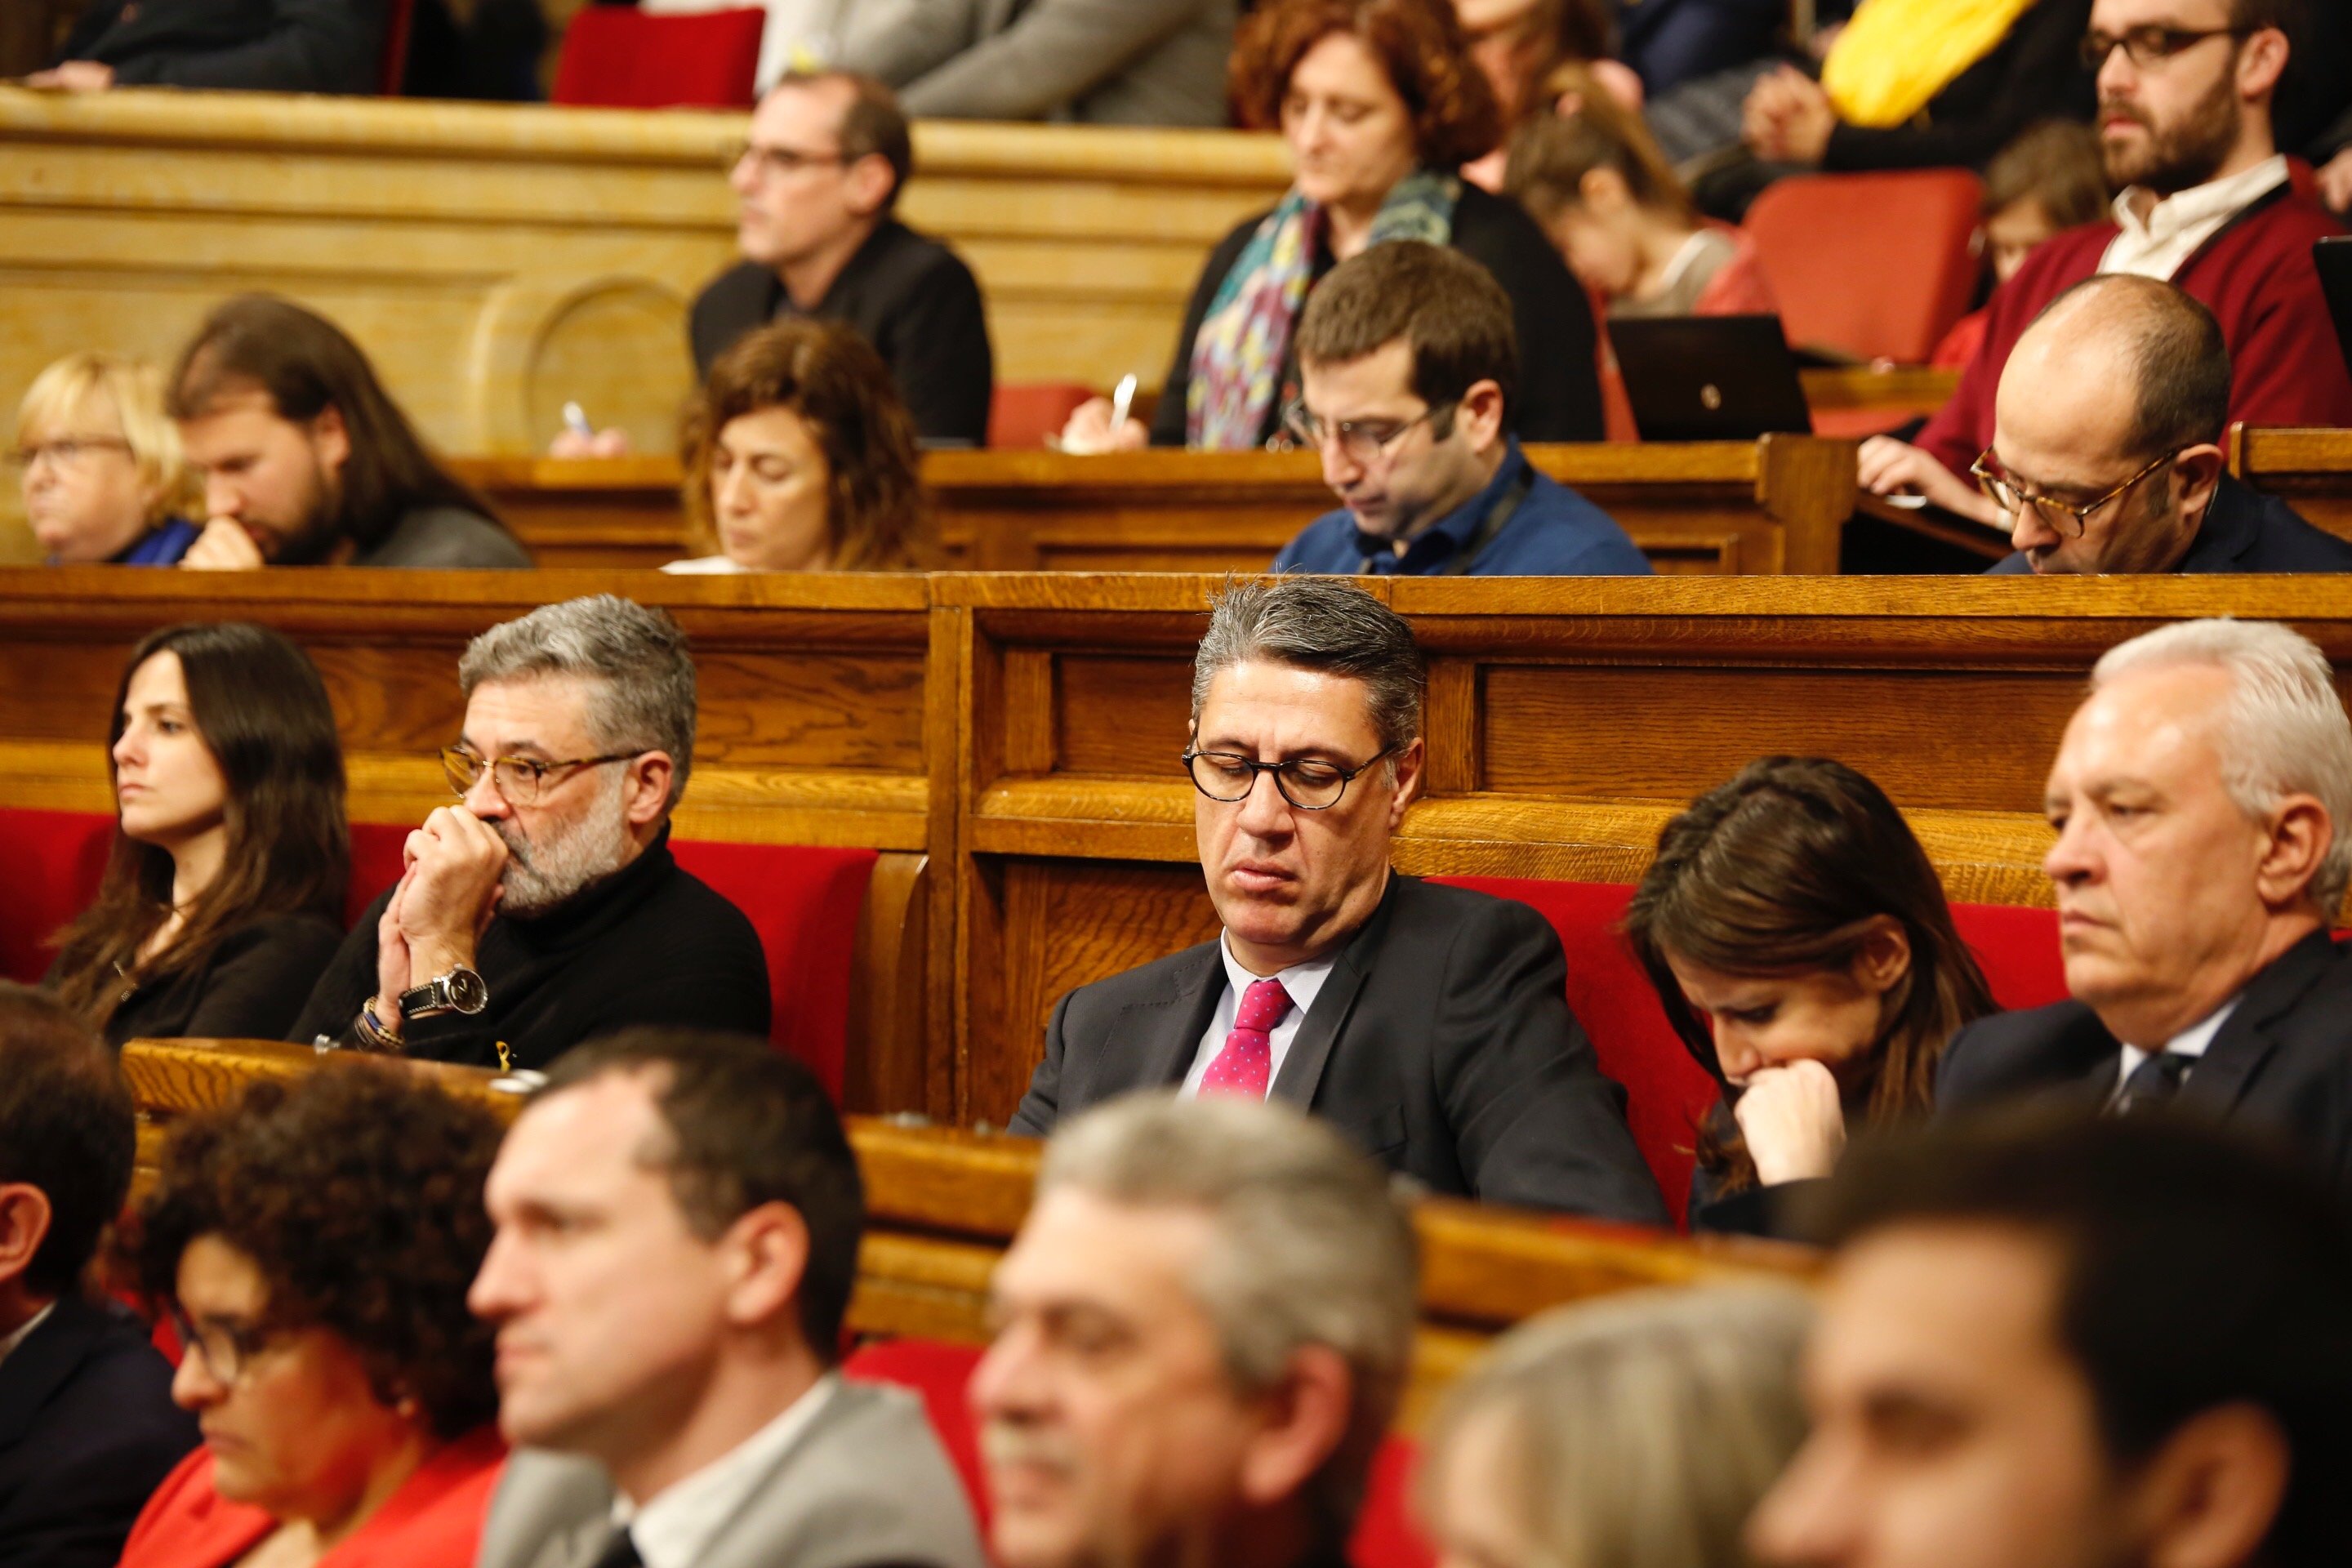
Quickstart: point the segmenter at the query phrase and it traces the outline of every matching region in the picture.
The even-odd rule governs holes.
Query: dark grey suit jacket
[[[117,1305],[67,1297],[0,1365],[0,1568],[111,1568],[131,1525],[152,1491],[200,1439],[194,1418],[170,1401],[171,1366],[150,1342],[147,1329]]]
[[[2352,960],[2323,931],[2308,936],[2256,975],[2179,1091],[2178,1104],[2231,1121],[2272,1129],[2309,1156],[2339,1190],[2352,1194]],[[2085,1004],[2072,1001],[1980,1019],[1957,1033],[1938,1066],[1936,1101],[1937,1116],[2025,1099],[2070,1100],[2092,1110],[2107,1102],[2119,1080],[2121,1045]]]
[[[376,91],[390,0],[89,0],[64,47],[60,58],[99,60],[113,67],[118,84],[362,94]]]
[[[961,1483],[932,1431],[919,1399],[901,1389],[844,1382],[840,1384],[705,1551],[698,1568],[984,1568],[985,1561]],[[524,1448],[511,1455],[488,1512],[475,1568],[590,1568],[609,1542],[614,1489],[603,1468],[586,1459]]]
[[[2352,543],[2310,523],[2278,497],[2262,494],[2224,474],[2189,551],[2173,571],[2182,574],[2336,573],[2352,571]],[[2020,551],[1987,568],[1987,574],[2030,574],[2031,565]]]
[[[1339,953],[1271,1086],[1271,1093],[1335,1122],[1390,1166],[1441,1194],[1653,1225],[1669,1224],[1663,1201],[1625,1124],[1623,1090],[1600,1072],[1591,1044],[1566,1004],[1564,954],[1556,932],[1533,909],[1513,901],[1393,874],[1380,906]],[[1010,1130],[1033,1136],[1049,1135],[1058,1119],[1129,1090],[1181,1084],[1228,982],[1215,940],[1068,994],[1055,1007],[1044,1057]]]

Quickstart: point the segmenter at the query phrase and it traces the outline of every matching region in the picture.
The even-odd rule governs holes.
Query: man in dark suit
[[[811,1072],[760,1038],[674,1029],[632,1029],[589,1043],[560,1060],[509,1133],[485,1189],[496,1235],[468,1298],[474,1311],[497,1324],[500,1428],[514,1446],[484,1526],[477,1568],[637,1568],[693,1563],[720,1568],[982,1568],[983,1557],[962,1488],[914,1394],[844,1380],[836,1371],[865,1215],[860,1174],[838,1118]]]
[[[1957,1034],[1938,1068],[1938,1113],[2016,1097],[2044,1094],[2124,1114],[2165,1102],[2273,1130],[2352,1192],[2352,962],[2331,941],[2328,925],[2352,879],[2352,841],[2339,826],[2352,817],[2352,731],[2325,655],[2300,636],[2277,624],[2210,620],[2177,623],[2112,648],[2095,669],[2093,692],[2071,721],[2047,786],[2048,811],[2060,834],[2044,864],[2056,889],[2070,1002],[1983,1019]]]
[[[834,73],[786,76],[761,100],[730,178],[738,201],[738,237],[743,260],[709,284],[693,304],[688,331],[698,374],[744,333],[778,318],[797,314],[847,321],[880,353],[925,444],[985,446],[992,385],[992,360],[979,285],[954,252],[897,220],[893,207],[913,167],[908,122],[887,88],[867,79]]]
[[[194,1422],[171,1401],[172,1369],[150,1342],[146,1328],[123,1308],[83,1295],[82,1278],[104,1228],[120,1211],[129,1188],[134,1152],[134,1108],[110,1052],[89,1026],[43,994],[0,984],[0,1568],[106,1568],[117,1561],[131,1526],[151,1493],[199,1439]]]
[[[2220,325],[2204,305],[2171,283],[2119,272],[2089,279],[2057,297],[2021,338],[2002,374],[1997,398],[1994,445],[1975,468],[1993,522],[2008,530],[2017,551],[1988,570],[1995,574],[2352,572],[2352,544],[2307,522],[2279,500],[2258,495],[2229,476],[2223,446],[2231,395],[2231,363]]]
[[[1390,839],[1423,784],[1424,668],[1406,623],[1363,591],[1339,579],[1294,577],[1234,586],[1219,596],[1195,662],[1189,768],[1196,789],[1196,836],[1209,892],[1224,927],[1220,938],[1064,996],[1012,1131],[1045,1136],[1062,1117],[1134,1088],[1282,1098],[1334,1121],[1385,1163],[1441,1194],[1662,1225],[1666,1212],[1624,1123],[1622,1090],[1604,1078],[1564,995],[1565,959],[1556,933],[1535,911],[1517,903],[1396,875],[1389,865]]]
[[[90,0],[67,40],[58,65],[29,79],[29,85],[85,91],[143,85],[279,91],[361,94],[377,91],[389,5],[386,0]]]

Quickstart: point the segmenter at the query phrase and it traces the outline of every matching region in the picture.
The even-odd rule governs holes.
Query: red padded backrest
[[[678,863],[744,910],[761,937],[769,965],[773,1010],[772,1038],[806,1061],[838,1100],[844,1078],[853,956],[866,888],[878,856],[871,849],[673,841]],[[47,942],[93,900],[110,847],[114,821],[100,814],[0,808],[0,977],[28,983],[38,980],[52,957]],[[399,875],[409,826],[359,823],[351,825],[352,874],[343,913],[347,926]]]
[[[1049,436],[1058,433],[1074,412],[1094,395],[1093,388],[1078,383],[999,383],[993,390],[987,436],[989,447],[1032,449],[1044,447]]]
[[[1717,1087],[1674,1033],[1645,975],[1615,931],[1633,890],[1627,885],[1457,877],[1433,879],[1526,902],[1546,917],[1559,935],[1568,960],[1568,1000],[1592,1041],[1602,1071],[1626,1088],[1629,1121],[1636,1142],[1679,1225],[1685,1218],[1696,1127],[1717,1100]],[[2005,1008],[2034,1007],[2063,999],[2067,995],[2053,911],[2044,909],[1963,904],[1952,906],[1956,926],[1979,960],[1998,1001]]]
[[[755,7],[677,15],[647,15],[631,6],[590,5],[576,12],[566,29],[551,98],[558,104],[651,109],[671,107],[747,109],[755,104],[755,76],[766,12]]]
[[[849,1379],[899,1385],[919,1393],[933,1426],[964,1485],[974,1513],[984,1532],[991,1516],[969,1397],[969,1382],[983,1352],[981,1347],[916,1338],[870,1342],[849,1354],[843,1366]],[[1418,1452],[1412,1440],[1391,1434],[1377,1453],[1363,1508],[1348,1556],[1355,1568],[1430,1568],[1435,1558],[1409,1519],[1409,1480]]]
[[[100,814],[0,808],[0,977],[28,984],[38,981],[55,956],[52,939],[95,899],[113,840],[114,819]]]
[[[415,0],[390,0],[383,41],[380,56],[378,87],[381,94],[389,97],[399,96],[402,89],[413,25]]]
[[[1792,345],[1829,347],[1864,359],[1925,364],[1942,336],[1964,313],[1977,282],[1979,263],[1970,245],[1979,215],[1982,185],[1975,175],[1957,169],[1790,177],[1776,182],[1752,205],[1744,225],[1780,310],[1786,335]]]

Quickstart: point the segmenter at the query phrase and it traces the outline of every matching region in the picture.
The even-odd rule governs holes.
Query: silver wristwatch
[[[403,1020],[435,1016],[453,1012],[471,1016],[482,1013],[488,1003],[488,989],[481,976],[472,968],[460,964],[433,980],[402,993],[397,1001]]]

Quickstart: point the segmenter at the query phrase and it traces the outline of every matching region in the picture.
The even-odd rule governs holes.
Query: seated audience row
[[[811,1076],[757,1040],[641,1030],[585,1046],[561,1064],[509,1131],[425,1080],[336,1062],[178,1128],[132,1248],[184,1339],[173,1398],[203,1415],[205,1442],[142,1505],[129,1468],[107,1470],[49,1563],[104,1563],[127,1526],[131,1568],[352,1561],[443,1568],[883,1562],[971,1568],[984,1561],[964,1494],[916,1399],[837,1373],[864,1215],[860,1177],[839,1122]],[[2304,1568],[2334,1561],[2345,1538],[2352,1227],[2339,1202],[2292,1162],[2161,1114],[2098,1121],[2074,1115],[1945,1126],[1864,1148],[1824,1192],[1819,1224],[1837,1247],[1817,1320],[1801,1292],[1747,1287],[1622,1296],[1527,1322],[1451,1390],[1430,1428],[1419,1500],[1443,1559],[1515,1568],[1562,1562],[1645,1568],[2043,1563],[2137,1568]],[[1416,1246],[1399,1199],[1343,1138],[1284,1106],[1138,1094],[1073,1121],[1049,1145],[1031,1210],[992,1283],[993,1341],[970,1382],[995,1561],[1007,1568],[1233,1560],[1290,1568],[1340,1561],[1404,1384],[1416,1327]],[[27,1492],[0,1502],[40,1508],[69,1444],[150,1442],[149,1478],[193,1440],[162,1399],[163,1361],[130,1330],[118,1356],[146,1369],[103,1405],[108,1363],[76,1360],[53,1308],[14,1344],[58,1391],[28,1415]],[[89,1115],[47,1097],[10,1101],[34,1148],[130,1149],[130,1102],[96,1039],[0,995],[0,1055],[89,1087]],[[41,1232],[78,1164],[19,1165],[16,1141],[0,1148]]]
[[[179,429],[164,413],[162,375],[150,364],[84,352],[68,356],[45,368],[26,392],[19,406],[15,449],[26,521],[46,558],[55,564],[173,565],[184,554],[200,531],[184,514],[193,502]]]

